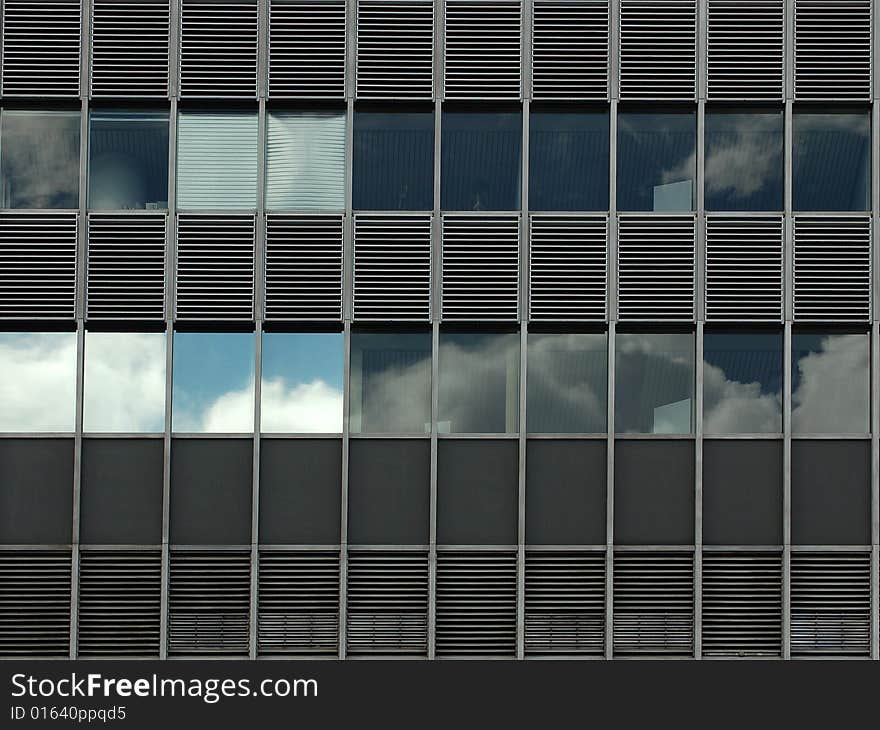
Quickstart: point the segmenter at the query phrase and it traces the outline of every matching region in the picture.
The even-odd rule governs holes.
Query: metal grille
[[[80,97],[80,79],[81,5],[79,0],[4,0],[2,31],[2,94],[8,96]]]
[[[534,321],[605,321],[607,314],[606,299],[607,277],[607,219],[603,217],[571,216],[541,216],[533,215],[530,220],[530,281],[529,304],[530,319]]]
[[[355,219],[353,293],[354,318],[361,320],[405,320],[426,321],[430,319],[431,253],[431,215],[405,216],[385,216],[357,215]]]
[[[357,30],[357,97],[365,99],[380,98],[431,99],[433,94],[433,47],[434,33],[432,0],[359,0],[358,5]]]
[[[800,322],[866,322],[870,319],[871,291],[871,222],[869,218],[812,218],[796,217],[794,224],[794,319]]]
[[[99,551],[80,553],[78,650],[80,656],[143,656],[158,657],[160,649],[161,555],[160,551],[110,552]]]
[[[269,97],[343,99],[345,92],[346,20],[345,0],[271,0],[269,31]]]
[[[742,99],[775,101],[784,98],[784,58],[785,8],[783,0],[709,0],[707,28],[707,95],[710,100],[737,100]]]
[[[516,651],[517,558],[514,552],[441,552],[437,556],[436,613],[436,655],[441,656],[514,656]]]
[[[5,551],[0,553],[0,656],[68,657],[70,650],[71,556],[69,552]]]
[[[731,552],[727,553],[705,552],[703,558],[702,579],[702,650],[706,656],[780,656],[782,643],[782,557],[780,553]]]
[[[258,619],[258,651],[260,655],[336,655],[338,651],[339,621],[339,556],[338,552],[312,551],[290,552],[262,551],[259,558]]]
[[[647,99],[672,99],[693,100],[696,95],[696,0],[620,0],[620,100]]]
[[[603,656],[605,635],[605,552],[559,552],[527,552],[525,567],[525,655],[565,654]]]
[[[445,98],[450,99],[519,99],[521,95],[521,3],[508,0],[445,0]]]
[[[200,2],[196,0],[182,0],[181,9],[180,66],[180,97],[256,98],[257,89],[258,3],[254,0],[223,0],[211,2]]]
[[[343,215],[316,215],[312,216],[271,214],[267,216],[265,290],[265,318],[273,320],[323,320],[340,321],[342,317],[343,243]]]
[[[795,36],[794,64],[796,100],[827,100],[832,99],[868,101],[871,96],[871,0],[839,0],[833,3],[826,0],[794,0]]]
[[[77,214],[73,212],[19,212],[3,211],[0,215],[0,296],[0,319],[73,319],[75,314],[77,223]]]
[[[427,656],[428,593],[428,555],[423,552],[369,552],[349,552],[347,582],[347,652],[352,655],[394,655]]]
[[[254,278],[255,224],[253,215],[213,215],[179,214],[177,223],[176,294],[176,318],[180,320],[233,320],[248,321],[253,319],[254,303]]]
[[[620,217],[618,236],[618,295],[619,317],[620,321],[693,321],[695,314],[695,240],[694,219],[690,217],[633,217]]]
[[[791,651],[793,656],[816,655],[870,655],[870,610],[871,606],[870,573],[870,553],[806,553],[794,552],[791,558]]]
[[[93,0],[91,92],[94,97],[134,97],[164,97],[168,94],[170,10],[169,0],[140,0],[135,2],[114,0]]]
[[[444,215],[442,222],[442,317],[446,320],[481,320],[516,321],[518,316],[519,262],[519,219],[514,216],[481,217],[452,215]]]
[[[708,216],[706,231],[706,320],[714,322],[781,322],[783,315],[783,221],[781,215],[770,218],[733,218]]]
[[[693,553],[637,552],[619,552],[614,554],[613,642],[614,654],[623,656],[644,654],[680,656],[691,656],[693,652],[694,630],[694,594]]]
[[[532,27],[532,95],[534,99],[587,100],[605,100],[608,96],[609,74],[609,0],[534,0]]]
[[[169,601],[169,642],[168,651],[170,655],[186,655],[209,654],[238,655],[247,654],[249,645],[250,556],[248,552],[228,551],[204,552],[172,552],[170,558]]]

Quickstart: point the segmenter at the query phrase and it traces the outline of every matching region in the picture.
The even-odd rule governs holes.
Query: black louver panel
[[[342,317],[343,241],[343,215],[297,215],[269,214],[267,218],[265,280],[265,316],[267,320],[319,320],[340,321]]]
[[[70,552],[4,551],[0,553],[0,656],[68,657],[70,650],[71,565]]]
[[[526,554],[525,576],[525,655],[603,655],[605,639],[605,552],[548,552],[531,552]]]
[[[0,219],[0,319],[74,319],[75,313],[77,230],[77,214],[73,212],[23,212],[1,211]]]
[[[158,657],[160,649],[161,594],[161,553],[157,551],[108,552],[100,551],[80,553],[78,650],[80,656],[135,656]]]
[[[702,649],[705,656],[742,656],[746,657],[777,656],[781,655],[782,639],[782,553],[754,553],[744,552],[704,552],[702,572]]]
[[[280,655],[335,656],[338,652],[339,628],[339,552],[321,551],[307,551],[291,552],[262,551],[259,558],[258,621],[258,651],[261,656]]]
[[[427,656],[428,597],[428,555],[422,552],[368,552],[349,552],[347,583],[347,654],[352,655],[394,655]]]

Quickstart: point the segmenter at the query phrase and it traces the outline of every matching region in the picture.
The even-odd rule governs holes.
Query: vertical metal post
[[[880,659],[880,546],[880,473],[880,305],[877,294],[880,290],[880,75],[876,71],[877,60],[880,56],[880,30],[878,26],[878,2],[873,2],[871,12],[871,26],[873,30],[873,42],[871,63],[872,75],[872,125],[871,192],[872,214],[871,261],[871,300],[872,304],[871,353],[871,522],[872,558],[871,577],[871,655],[874,660]]]

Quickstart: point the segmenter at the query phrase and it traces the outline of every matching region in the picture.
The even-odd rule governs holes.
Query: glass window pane
[[[264,333],[262,337],[261,430],[268,433],[341,433],[343,419],[343,374],[344,346],[342,333]]]
[[[870,372],[869,336],[865,334],[836,334],[794,333],[792,339],[792,432],[797,433],[842,433],[862,434],[869,432]]]
[[[361,210],[432,210],[433,203],[434,113],[429,111],[396,113],[374,112],[355,112],[354,120],[353,208]]]
[[[704,432],[710,434],[765,433],[778,433],[782,431],[782,336],[777,333],[705,333],[704,338],[704,369],[703,373],[704,395]]]
[[[605,334],[528,334],[527,411],[528,429],[529,433],[598,433],[606,430],[607,385],[607,339]]]
[[[188,112],[180,114],[178,122],[177,201],[180,209],[253,209],[256,205],[257,171],[257,144],[258,128],[257,115],[252,113],[203,113]]]
[[[391,333],[351,332],[350,430],[354,433],[429,433],[431,420],[431,361],[432,339],[430,332],[397,332]]]
[[[21,209],[34,208],[74,209],[79,207],[80,112],[47,112],[3,110],[0,118],[0,207]]]
[[[164,432],[165,405],[166,333],[121,333],[87,332],[85,341],[84,430],[88,432]]]
[[[168,114],[163,113],[93,112],[90,119],[89,174],[89,207],[93,209],[167,209],[168,159]]]
[[[438,432],[443,433],[516,433],[519,427],[519,385],[520,335],[516,333],[457,333],[441,332],[439,340],[439,403]]]
[[[696,125],[694,113],[620,113],[618,117],[618,164],[617,201],[618,209],[624,211],[654,211],[671,212],[692,210],[694,194]]]
[[[246,433],[253,431],[254,399],[254,360],[255,354],[254,335],[250,333],[186,333],[176,332],[174,336],[173,365],[172,429],[176,432],[211,433]]]
[[[706,114],[705,146],[705,206],[707,210],[724,211],[778,211],[783,209],[784,145],[784,121],[782,112],[758,113],[730,113],[717,112]]]
[[[871,126],[869,114],[826,113],[822,114],[795,114],[793,120],[793,208],[798,211],[864,211],[870,209],[870,146]]]
[[[442,119],[441,189],[441,205],[444,210],[466,210],[489,211],[517,210],[520,206],[521,154],[522,138],[520,112],[444,112]]]
[[[618,333],[616,337],[615,412],[615,426],[618,433],[665,434],[686,434],[692,431],[695,362],[694,334],[648,334]]]
[[[529,160],[529,205],[531,210],[572,211],[606,211],[609,204],[609,117],[606,112],[590,113],[564,112],[537,112],[531,114],[529,126],[530,143]]]
[[[76,370],[77,342],[76,333],[0,333],[0,432],[72,432],[75,426]]]
[[[340,210],[345,208],[345,151],[346,121],[344,112],[291,112],[269,114],[268,121],[267,184],[266,207],[270,209],[325,210]]]

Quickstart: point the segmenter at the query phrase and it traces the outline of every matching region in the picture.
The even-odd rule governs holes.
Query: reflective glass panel
[[[606,428],[607,386],[607,339],[605,334],[544,334],[528,333],[527,403],[527,430],[532,433],[603,433]]]
[[[255,338],[252,333],[190,333],[178,332],[174,334],[173,367],[172,428],[175,432],[213,433],[246,433],[253,431],[254,413],[254,374]]]
[[[783,196],[784,164],[784,119],[781,111],[765,113],[735,113],[715,112],[706,114],[705,143],[705,206],[708,211],[781,211],[784,206]]]
[[[262,340],[261,431],[271,433],[341,433],[343,418],[343,377],[344,345],[342,333],[263,333]]]
[[[76,371],[77,339],[76,332],[65,333],[0,333],[0,432],[69,432],[75,429]]]
[[[870,357],[869,336],[865,334],[796,333],[792,337],[792,432],[797,433],[819,433],[862,434],[869,432],[870,398]]]
[[[88,432],[164,432],[165,404],[166,333],[121,333],[87,332],[85,341],[84,430]]]
[[[30,111],[3,110],[0,116],[0,201],[0,207],[23,209],[74,209],[79,207],[80,112]]]
[[[624,211],[660,211],[665,212],[692,211],[693,205],[696,163],[695,156],[696,126],[695,113],[620,113],[618,117],[618,144],[617,201],[618,209]]]
[[[782,336],[777,333],[704,333],[703,393],[704,432],[710,434],[765,433],[778,433],[782,431]]]
[[[617,333],[616,338],[615,411],[615,424],[617,433],[663,434],[686,434],[692,431],[695,361],[694,334],[650,334]]]
[[[516,333],[459,333],[441,332],[439,340],[439,401],[438,432],[443,433],[516,433],[519,427],[519,385],[520,335]]]
[[[431,361],[432,339],[430,332],[351,332],[350,430],[354,433],[429,433],[431,420]]]

